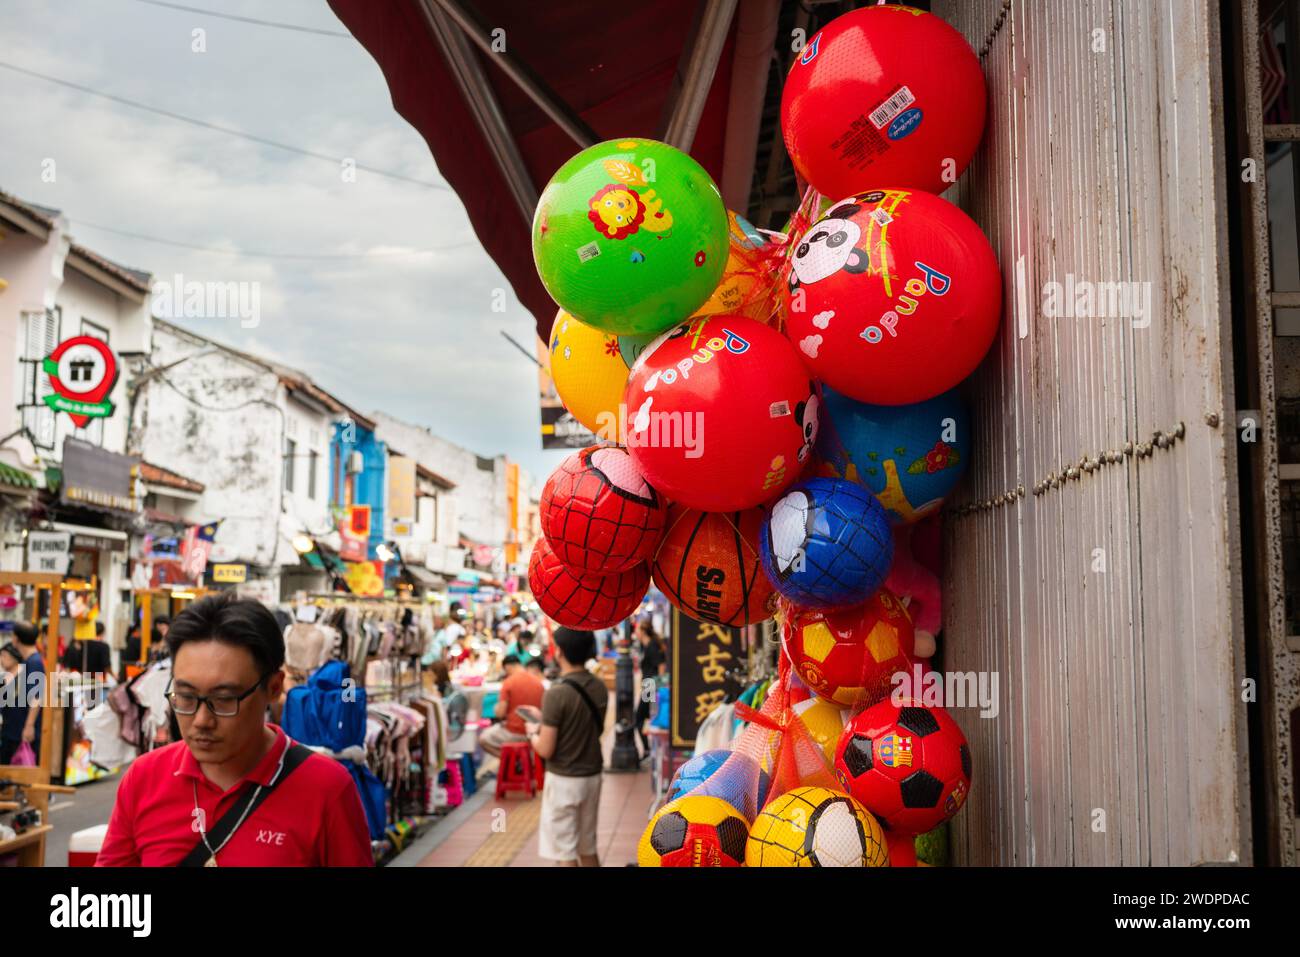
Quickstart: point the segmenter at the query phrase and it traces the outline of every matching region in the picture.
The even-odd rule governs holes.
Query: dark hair
[[[441,686],[446,685],[450,683],[450,674],[448,666],[446,662],[441,660],[435,660],[430,667],[436,685]]]
[[[521,663],[519,657],[514,654],[507,654],[502,661],[502,666],[513,664],[517,665]]]
[[[171,617],[165,615],[161,615],[153,618],[152,624],[157,625],[161,625],[165,624],[170,626],[172,623]]]
[[[553,637],[554,641],[564,658],[570,665],[583,666],[587,660],[596,657],[597,652],[595,635],[590,631],[571,629],[561,625],[556,630]]]
[[[15,638],[18,644],[22,646],[32,646],[36,645],[39,632],[35,626],[27,622],[15,622],[13,630]]]
[[[7,642],[2,646],[0,646],[0,653],[8,653],[17,660],[21,662],[22,660],[22,656],[17,646],[11,642]]]
[[[181,646],[188,642],[213,640],[247,649],[253,657],[261,674],[266,675],[280,669],[285,659],[285,645],[282,631],[273,614],[256,600],[236,598],[230,591],[201,598],[186,607],[171,624],[165,640],[170,654],[173,659]]]
[[[540,657],[532,657],[525,663],[525,667],[528,668],[536,667],[538,671],[544,671],[544,664]]]
[[[95,631],[96,637],[105,633],[105,627],[104,623],[100,621],[95,621]]]

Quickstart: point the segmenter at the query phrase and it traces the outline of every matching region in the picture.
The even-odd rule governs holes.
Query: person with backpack
[[[309,750],[266,721],[267,706],[280,697],[284,682],[285,639],[272,613],[258,602],[223,593],[198,599],[177,616],[166,636],[173,672],[167,696],[184,739],[136,757],[122,778],[97,866],[373,866],[366,816],[352,778],[340,763]]]
[[[597,824],[603,766],[601,739],[604,730],[609,693],[603,681],[585,669],[586,662],[597,655],[594,633],[558,627],[554,635],[560,674],[543,696],[540,724],[530,723],[526,729],[534,749],[546,762],[539,830],[539,855],[561,866],[598,866]]]

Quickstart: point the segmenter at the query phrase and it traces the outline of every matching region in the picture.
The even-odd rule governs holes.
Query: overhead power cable
[[[297,25],[242,16],[158,0],[136,0],[140,2],[155,6],[195,13],[207,16],[250,24],[326,36],[351,39],[351,34],[346,32]]]
[[[349,254],[336,254],[294,253],[230,250],[148,235],[78,219],[70,221],[77,227],[85,227],[140,240],[187,249],[235,257],[302,260],[353,260],[373,258],[391,258],[412,257],[476,245],[472,240],[429,249],[384,251]]]
[[[195,126],[297,154],[329,162],[339,169],[345,158],[338,157],[276,141],[240,130],[223,126],[123,97],[93,89],[87,86],[35,71],[0,60],[0,67],[126,106]],[[423,180],[355,162],[355,169],[392,179],[430,188],[448,190],[447,184]]]

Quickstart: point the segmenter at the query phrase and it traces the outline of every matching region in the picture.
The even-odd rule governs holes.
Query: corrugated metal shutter
[[[998,672],[1001,714],[989,720],[968,709],[954,712],[974,746],[975,780],[967,808],[955,819],[955,857],[970,864],[1184,864],[1249,859],[1246,752],[1234,457],[1224,211],[1218,6],[1209,0],[1139,5],[1119,0],[939,0],[933,8],[982,51],[991,100],[986,139],[956,196],[988,233],[1003,264],[1007,305],[1001,337],[972,384],[975,447],[972,468],[945,521],[945,664],[949,670]],[[1149,283],[1152,321],[1119,317],[1053,318],[1044,315],[1045,283]]]

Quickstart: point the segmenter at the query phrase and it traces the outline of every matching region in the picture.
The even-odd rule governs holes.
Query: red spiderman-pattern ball
[[[972,770],[969,746],[962,731],[942,706],[925,706],[909,699],[898,705],[888,698],[851,717],[836,748],[835,773],[846,790],[877,817],[889,830],[914,835],[929,832],[956,814],[969,794]]]
[[[573,570],[605,575],[625,571],[652,558],[664,534],[667,502],[646,481],[625,448],[592,446],[570,455],[548,478],[540,500],[540,519],[543,533],[559,559]]]
[[[544,613],[560,624],[575,629],[591,630],[611,627],[631,616],[647,593],[650,579],[648,565],[643,563],[623,572],[602,576],[568,568],[560,561],[544,537],[536,541],[530,561],[528,577],[530,590]]]

